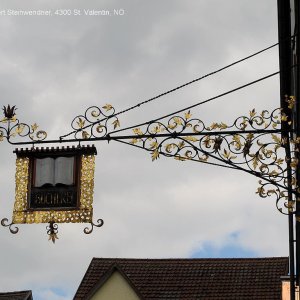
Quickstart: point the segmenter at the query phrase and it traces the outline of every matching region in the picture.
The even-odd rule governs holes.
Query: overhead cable
[[[280,73],[280,70],[276,72],[268,75],[248,83],[240,86],[231,90],[225,92],[218,95],[205,100],[189,106],[171,113],[150,121],[151,122],[155,122],[174,115],[188,110],[203,104],[217,99],[237,91],[269,78],[274,76]],[[124,131],[138,127],[149,124],[149,121],[141,123],[140,124],[117,130],[112,132],[112,134],[115,133],[119,132]]]
[[[249,59],[262,53],[280,44],[278,42],[274,44],[263,49],[243,58],[238,60],[219,69],[202,76],[188,82],[176,87],[169,90],[149,99],[141,102],[133,106],[123,110],[115,114],[115,116],[119,115],[139,107],[143,105],[153,101],[166,95],[190,85],[203,79],[218,73],[235,65]]]

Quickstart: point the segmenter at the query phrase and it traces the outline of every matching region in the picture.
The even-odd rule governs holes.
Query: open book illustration
[[[74,157],[62,157],[54,158],[48,157],[41,159],[36,159],[35,185],[35,187],[41,187],[45,185],[45,184],[49,184],[54,186],[58,184],[70,185],[74,185]]]

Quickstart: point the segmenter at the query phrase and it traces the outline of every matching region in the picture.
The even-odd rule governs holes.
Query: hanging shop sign
[[[15,149],[16,157],[16,191],[12,222],[15,224],[48,223],[92,223],[93,211],[94,174],[96,149],[94,146],[78,147],[52,148]]]

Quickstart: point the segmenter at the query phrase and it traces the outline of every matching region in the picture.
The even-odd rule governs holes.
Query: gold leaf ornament
[[[218,128],[219,126],[219,124],[214,122],[214,124],[213,122],[209,128],[209,130],[213,130]]]
[[[78,117],[78,119],[77,124],[79,128],[83,128],[85,124],[85,120],[81,119],[83,118]]]
[[[233,140],[235,143],[236,150],[240,150],[242,146],[240,138],[240,136],[236,134],[233,136]]]
[[[112,122],[112,123],[114,127],[115,130],[117,128],[121,126],[120,125],[119,119],[116,119],[116,120]]]
[[[152,130],[150,131],[155,134],[161,132],[161,125],[158,125],[154,126]]]
[[[31,124],[31,128],[34,133],[37,129],[38,127],[38,126],[35,122],[32,126]]]
[[[252,163],[254,170],[257,168],[259,161],[257,156],[255,155],[253,159]]]
[[[250,112],[250,117],[253,118],[256,114],[255,108],[254,110],[253,108]]]
[[[82,134],[82,138],[84,139],[88,139],[89,137],[89,135],[87,131],[83,131]]]
[[[152,150],[157,149],[158,145],[157,141],[154,141],[150,143],[150,149]]]
[[[222,130],[229,128],[228,127],[228,125],[222,122],[219,124],[219,128]]]
[[[231,155],[230,151],[228,151],[225,149],[224,148],[223,157],[228,160],[232,160],[236,158],[238,157],[236,156],[231,156]]]
[[[275,134],[271,134],[273,140],[276,144],[281,145],[281,140],[279,136]]]
[[[291,109],[294,107],[296,100],[295,96],[293,96],[287,97],[286,95],[286,100],[288,104],[288,108]]]
[[[281,121],[285,122],[286,121],[288,120],[288,116],[286,114],[282,113],[281,116]]]
[[[144,134],[141,130],[140,128],[134,128],[133,131],[136,135],[143,135]]]
[[[184,114],[186,120],[190,119],[192,115],[190,112],[190,110]]]
[[[59,239],[56,233],[50,233],[49,236],[48,240],[51,240],[54,244],[57,238],[58,239]]]
[[[262,197],[265,193],[265,191],[264,187],[261,186],[257,188],[256,194],[258,194]]]
[[[181,141],[180,143],[179,141],[178,148],[181,149],[185,146],[185,142],[184,141]]]
[[[175,124],[180,125],[182,125],[182,121],[181,118],[177,117],[174,117],[173,120],[175,123]]]
[[[152,152],[151,156],[152,158],[152,162],[153,161],[159,158],[159,153],[158,149],[156,149]]]
[[[19,124],[16,129],[15,131],[17,134],[21,134],[23,131],[25,127],[25,125],[23,124]]]
[[[131,144],[135,145],[136,144],[140,141],[139,140],[135,138],[131,140],[130,143]]]
[[[106,110],[107,111],[109,111],[113,109],[113,106],[111,104],[107,104],[102,107],[102,108]]]

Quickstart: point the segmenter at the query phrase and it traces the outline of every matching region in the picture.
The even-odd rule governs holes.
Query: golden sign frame
[[[30,157],[17,157],[16,162],[16,174],[15,178],[16,184],[16,191],[12,222],[15,224],[49,223],[51,222],[60,223],[92,223],[93,211],[92,203],[93,205],[94,183],[95,159],[95,155],[89,154],[81,154],[81,164],[80,168],[81,170],[79,208],[74,210],[33,210],[27,210],[28,197],[29,171]]]

